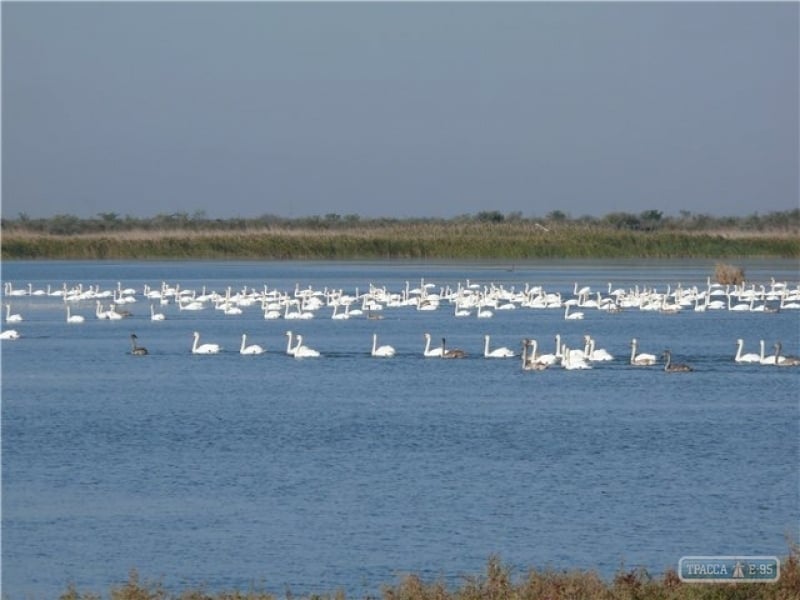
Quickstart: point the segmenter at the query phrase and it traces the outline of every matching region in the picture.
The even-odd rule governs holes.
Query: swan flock
[[[492,345],[492,335],[484,332],[482,347],[462,334],[457,339],[461,343],[469,342],[474,348],[463,349],[448,343],[447,336],[439,334],[440,343],[433,344],[431,332],[422,332],[422,344],[403,348],[380,342],[378,330],[365,335],[363,350],[366,355],[379,358],[413,357],[454,359],[500,359],[521,356],[523,370],[542,370],[558,366],[566,370],[587,370],[604,363],[615,363],[640,368],[661,364],[666,372],[693,372],[694,366],[674,359],[670,348],[651,348],[646,333],[629,339],[629,350],[601,348],[593,334],[569,332],[576,327],[586,330],[610,313],[616,315],[634,311],[674,315],[683,311],[701,313],[726,310],[734,314],[771,314],[800,309],[800,286],[772,280],[764,284],[720,285],[709,282],[704,286],[652,288],[646,287],[594,289],[575,283],[573,290],[546,290],[543,286],[526,284],[521,288],[466,282],[441,287],[422,279],[417,287],[405,281],[405,287],[394,291],[372,284],[354,293],[335,288],[316,289],[298,284],[291,290],[225,287],[222,291],[188,289],[176,284],[146,285],[141,292],[117,282],[116,288],[102,290],[99,285],[47,286],[47,290],[5,284],[5,321],[17,325],[28,324],[7,300],[13,298],[14,304],[53,301],[65,308],[67,323],[89,325],[86,317],[75,310],[93,304],[97,320],[137,319],[136,311],[120,308],[143,300],[147,311],[138,317],[155,323],[173,318],[184,319],[196,327],[191,334],[190,353],[200,355],[223,354],[223,346],[216,342],[200,342],[204,311],[213,310],[233,323],[247,314],[259,314],[266,320],[303,320],[311,330],[315,319],[326,318],[336,321],[382,320],[393,308],[441,314],[444,330],[471,318],[501,320],[506,310],[561,310],[565,322],[566,332],[534,337],[527,331],[505,336],[506,345]],[[759,340],[759,352],[745,352],[745,339],[733,337],[729,359],[737,365],[797,366],[800,359],[784,352],[782,340]],[[307,344],[315,334],[287,332],[286,354],[296,358],[318,358],[336,354],[336,348],[322,351]],[[248,332],[239,331],[238,354],[252,356],[280,353],[267,350],[273,345],[247,344]],[[17,340],[23,336],[16,330],[9,329],[0,333],[1,340]],[[131,353],[140,356],[150,353],[136,343],[135,335],[131,337]],[[554,340],[553,350],[541,353],[550,338]],[[640,352],[640,340],[652,350]],[[391,332],[383,331],[380,338],[391,337]]]

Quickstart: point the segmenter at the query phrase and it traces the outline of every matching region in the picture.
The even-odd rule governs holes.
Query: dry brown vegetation
[[[725,285],[741,285],[745,280],[745,274],[743,268],[725,263],[719,263],[715,265],[715,279],[717,283]]]
[[[379,598],[369,600],[650,600],[800,600],[800,556],[795,546],[789,556],[782,560],[779,581],[771,583],[684,583],[674,570],[669,570],[660,577],[653,577],[644,569],[620,570],[610,582],[605,581],[594,571],[580,571],[532,570],[520,577],[514,577],[512,569],[503,565],[497,557],[490,558],[484,575],[465,578],[461,587],[450,587],[440,580],[425,583],[418,575],[407,575],[396,585],[384,587]],[[160,581],[141,581],[137,572],[132,570],[126,583],[112,588],[109,597],[113,600],[276,600],[280,597],[264,590],[230,591],[212,592],[203,588],[171,593]],[[80,592],[73,584],[60,596],[60,600],[100,600],[102,596],[89,592]],[[309,600],[347,600],[343,591],[311,595]],[[288,590],[284,598],[292,600],[293,596]]]
[[[58,235],[11,229],[2,236],[2,259],[178,259],[182,258],[217,259],[491,259],[517,260],[544,258],[669,258],[692,257],[702,258],[753,257],[800,257],[800,236],[787,232],[772,234],[753,232],[748,235],[715,234],[707,232],[645,231],[617,230],[590,224],[563,224],[548,229],[529,221],[495,222],[465,222],[395,223],[372,227],[354,225],[320,229],[288,227],[248,228],[238,231],[200,230],[125,230],[112,232]]]

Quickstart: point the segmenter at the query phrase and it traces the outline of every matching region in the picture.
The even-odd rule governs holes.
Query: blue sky
[[[250,2],[2,3],[3,216],[90,215],[105,211],[136,216],[201,211],[214,218],[270,214],[293,217],[332,213],[379,217],[448,217],[490,209],[538,217],[557,209],[574,216],[650,210],[738,215],[798,208],[798,31],[799,3],[590,2],[304,3]]]

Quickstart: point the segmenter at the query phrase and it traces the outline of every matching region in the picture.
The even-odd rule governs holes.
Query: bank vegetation
[[[247,219],[207,219],[203,213],[159,215],[145,219],[101,212],[96,218],[82,219],[65,214],[46,219],[32,219],[22,214],[16,219],[2,219],[2,259],[355,259],[491,259],[516,260],[547,258],[675,258],[800,257],[800,209],[760,216],[719,218],[682,212],[680,217],[666,217],[655,209],[638,214],[613,213],[601,218],[583,217],[575,220],[557,210],[540,219],[490,211],[448,219],[363,219],[356,215],[329,215],[289,219],[269,215]]]
[[[619,570],[610,582],[604,580],[594,571],[531,570],[518,576],[496,557],[489,558],[484,575],[464,577],[459,586],[450,586],[440,580],[427,582],[415,574],[404,576],[397,584],[384,586],[379,596],[366,596],[366,600],[668,600],[797,600],[800,596],[800,563],[796,547],[787,558],[782,559],[779,580],[771,583],[709,583],[683,582],[674,570],[669,570],[659,577],[653,577],[645,569]],[[212,592],[202,588],[174,592],[169,590],[159,581],[142,581],[136,571],[132,571],[126,582],[112,588],[107,598],[116,600],[279,600],[280,596],[260,588],[222,592]],[[58,600],[101,600],[104,596],[80,590],[70,584]],[[346,594],[340,590],[307,596],[308,600],[346,600]],[[287,600],[297,599],[288,589],[283,597]]]

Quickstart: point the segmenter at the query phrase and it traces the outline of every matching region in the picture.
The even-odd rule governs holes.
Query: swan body
[[[220,345],[212,343],[206,343],[198,346],[200,335],[196,330],[193,334],[192,354],[217,354],[220,350]]]
[[[24,320],[20,314],[11,314],[11,305],[6,303],[6,322],[20,322]]]
[[[396,354],[395,348],[390,345],[383,345],[379,347],[377,345],[377,334],[373,332],[373,341],[371,353],[371,356],[378,357],[392,357]]]
[[[492,311],[487,308],[483,308],[479,305],[477,310],[476,317],[479,318],[492,318],[494,314]]]
[[[295,358],[300,358],[319,357],[320,353],[316,350],[302,344],[302,335],[298,334],[297,337],[297,344],[295,348],[293,354]]]
[[[122,313],[116,312],[116,308],[113,304],[111,307],[108,312],[107,310],[108,319],[113,320],[119,320],[123,319],[126,315]]]
[[[442,352],[441,357],[447,359],[457,359],[466,357],[466,352],[460,349],[446,349],[446,340],[443,336],[442,341]]]
[[[761,355],[754,353],[750,353],[742,354],[744,342],[744,340],[740,338],[736,340],[737,346],[737,350],[734,359],[735,362],[740,363],[757,363],[761,361]]]
[[[522,362],[522,370],[533,370],[537,371],[547,369],[551,363],[543,361],[537,355],[537,340],[523,339]],[[529,353],[529,348],[532,348]]]
[[[23,296],[27,295],[27,290],[23,289],[14,290],[11,283],[9,282],[5,284],[5,296]]]
[[[336,320],[346,320],[350,318],[349,303],[346,303],[344,312],[340,313],[338,310],[340,303],[337,302],[334,306],[333,314],[331,315],[331,319]]]
[[[561,362],[563,368],[567,370],[581,370],[592,369],[592,366],[583,358],[581,358],[578,352],[571,351],[565,346]]]
[[[20,334],[16,330],[10,329],[3,331],[0,335],[0,340],[16,340],[20,338]]]
[[[79,324],[85,322],[85,317],[81,315],[71,315],[70,308],[69,304],[66,307],[66,323]]]
[[[430,349],[431,336],[428,332],[424,334],[425,342],[425,347],[423,353],[424,357],[441,357],[443,352],[442,347]]]
[[[777,342],[775,345],[775,364],[778,366],[800,366],[800,357],[788,355],[784,356],[781,356],[780,353],[782,346],[781,342]]]
[[[489,349],[490,343],[490,336],[485,334],[484,338],[485,342],[484,349],[484,357],[489,358],[505,358],[514,357],[515,355],[513,351],[506,347],[500,347],[490,351]]]
[[[655,354],[645,353],[636,353],[638,341],[635,337],[631,341],[631,353],[630,364],[636,366],[653,366],[657,361]]]
[[[242,334],[242,339],[240,349],[240,354],[245,355],[259,355],[265,352],[264,348],[257,344],[246,346],[246,334]]]
[[[584,352],[588,360],[595,362],[612,361],[614,356],[604,349],[595,349],[596,340],[586,335],[586,343],[588,347]]]
[[[454,304],[454,317],[469,317],[471,313],[468,309],[463,307],[457,300]]]
[[[131,334],[130,338],[132,347],[131,354],[137,356],[148,355],[148,351],[145,347],[137,346],[137,338],[136,334]]]
[[[780,357],[779,352],[765,357],[765,343],[763,339],[759,341],[760,347],[760,357],[759,364],[764,365],[775,365],[779,364],[782,357]]]
[[[153,304],[150,305],[151,319],[153,321],[161,321],[165,320],[165,315],[162,313],[156,313]]]
[[[577,312],[570,313],[571,304],[567,304],[565,309],[564,318],[566,320],[579,320],[584,318],[584,313],[579,311]]]
[[[676,372],[689,372],[693,371],[693,368],[687,364],[683,363],[672,363],[671,358],[671,350],[665,350],[663,354],[665,360],[665,364],[664,371],[669,373]]]

